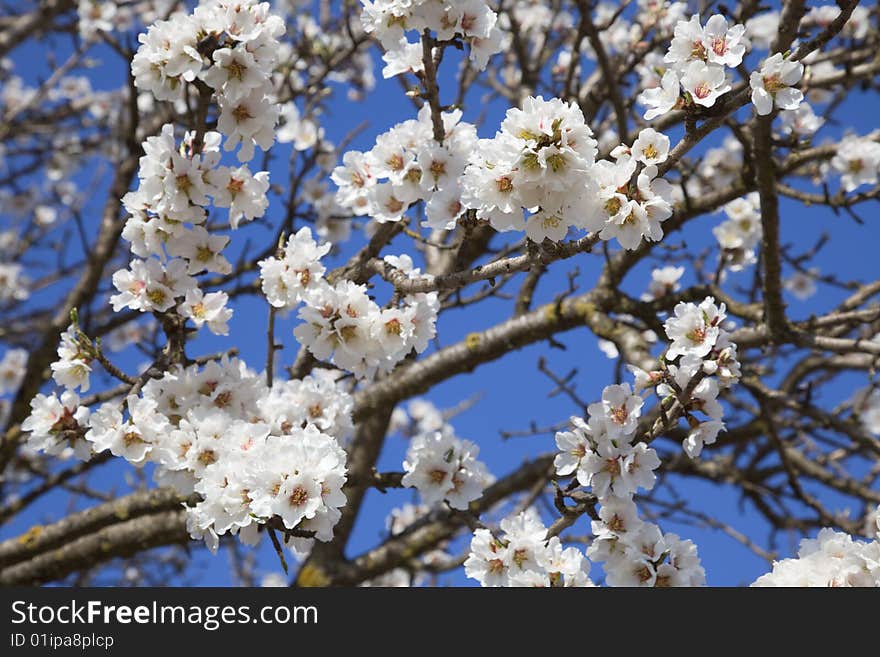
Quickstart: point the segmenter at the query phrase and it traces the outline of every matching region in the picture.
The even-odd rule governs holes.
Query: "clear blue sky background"
[[[578,367],[577,390],[588,401],[598,398],[604,386],[614,381],[614,363],[598,350],[595,337],[584,327],[559,336],[567,351],[551,350],[546,343],[523,349],[470,374],[460,375],[434,388],[428,398],[441,408],[452,407],[478,394],[480,401],[452,421],[459,435],[481,444],[482,457],[496,476],[503,476],[527,459],[554,449],[552,435],[501,440],[499,430],[525,430],[533,420],[538,426],[551,426],[580,411],[563,396],[547,398],[553,385],[535,369],[541,355],[557,373]],[[833,273],[841,278],[877,279],[876,248],[880,234],[872,212],[862,212],[867,224],[860,226],[845,215],[836,216],[821,208],[810,208],[782,199],[782,240],[799,252],[811,247],[824,231],[833,237],[814,263],[825,273]],[[381,79],[379,53],[374,47],[377,88],[361,103],[348,102],[341,87],[321,123],[329,139],[337,143],[366,117],[368,126],[349,147],[367,151],[377,135],[399,121],[415,117],[411,102],[404,97],[398,81]],[[710,585],[734,585],[748,583],[767,570],[766,562],[718,531],[666,523],[662,527],[697,542]],[[258,296],[237,300],[229,337],[203,336],[187,350],[192,355],[238,346],[249,365],[260,370],[265,362],[265,302]],[[740,506],[734,490],[677,479],[678,494],[695,501],[697,508],[762,542],[768,529],[749,505]],[[355,554],[376,544],[385,535],[384,520],[389,510],[417,498],[411,489],[380,493],[371,490],[350,543],[349,554]],[[493,300],[465,310],[446,312],[439,325],[439,346],[453,344],[472,331],[485,329],[509,316],[509,305]],[[816,140],[841,136],[845,127],[862,134],[876,127],[877,96],[855,92],[838,113],[842,125],[827,125]],[[581,269],[580,283],[588,289],[602,264],[601,254],[580,256],[553,266],[539,288],[536,303],[547,302],[565,287],[565,273],[575,266]],[[227,554],[222,551],[215,557],[204,551],[196,551],[189,579],[168,584],[231,585]],[[50,495],[5,527],[0,527],[0,539],[20,533],[32,524],[58,518],[68,511],[64,495]],[[87,74],[96,89],[111,89],[124,81],[125,65],[117,56],[100,47],[93,50],[101,64]],[[480,137],[492,137],[507,107],[500,103],[483,104],[480,91],[473,92],[465,109],[465,120],[487,119],[479,128]],[[31,83],[46,75],[46,45],[27,44],[12,52],[17,72]],[[839,290],[820,284],[818,294],[804,303],[788,296],[790,316],[798,320],[828,308],[842,295]],[[103,466],[92,479],[108,489],[124,494],[135,469],[121,461]],[[697,251],[715,242],[710,230],[724,217],[711,214],[688,224],[687,248]],[[407,443],[398,437],[389,437],[380,461],[379,470],[400,470]],[[825,390],[823,400],[829,407],[867,382],[864,377],[849,376]],[[295,313],[277,323],[276,334],[285,343],[281,362],[287,364],[298,348],[291,332],[296,320]],[[97,232],[97,223],[106,185],[98,185],[86,206],[86,223],[91,239]],[[631,295],[639,295],[649,282],[651,263],[643,263],[629,275],[623,285]],[[289,145],[279,145],[270,172],[274,183],[286,181]],[[233,233],[232,254],[249,236],[256,241],[270,239],[271,230],[251,226],[246,232]],[[280,571],[274,553],[266,543],[260,547],[259,571],[265,573]],[[131,348],[115,358],[131,371],[144,360]],[[357,235],[329,265],[338,264],[362,242]],[[442,577],[441,582],[461,585],[472,584],[460,572]],[[56,298],[61,290],[50,290],[31,299],[31,306]],[[441,69],[441,82],[452,80],[456,64],[451,59]],[[798,536],[777,547],[785,557],[795,553]],[[729,284],[749,285],[752,271],[732,275]],[[268,214],[274,228],[282,214],[275,198]],[[407,250],[406,241],[399,240],[385,252],[398,254]],[[71,45],[62,38],[53,47],[57,53],[67,53]],[[579,535],[589,533],[588,521],[584,519],[572,530]],[[667,240],[680,243],[683,235],[673,234]],[[77,180],[85,187],[92,171]],[[723,133],[710,140],[710,145],[719,145]],[[0,226],[11,220],[0,214]],[[99,389],[101,377],[96,375],[94,386]],[[466,541],[458,540],[454,547],[462,548]],[[451,99],[441,91],[443,102]],[[683,282],[693,279],[689,271]]]

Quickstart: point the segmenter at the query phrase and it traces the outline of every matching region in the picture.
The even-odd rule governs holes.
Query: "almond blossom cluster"
[[[719,97],[732,89],[725,67],[735,68],[742,63],[748,42],[745,36],[745,26],[737,24],[731,26],[723,16],[717,14],[710,17],[704,27],[698,14],[686,21],[681,19],[675,26],[673,39],[663,60],[668,66],[657,86],[643,91],[638,100],[648,108],[644,118],[650,120],[677,108],[684,102],[690,102],[705,107],[711,107]],[[681,91],[687,92],[687,101],[682,100]]]
[[[339,368],[352,372],[359,378],[371,378],[378,372],[387,372],[414,350],[419,354],[424,351],[435,334],[440,301],[436,292],[410,294],[403,297],[399,305],[382,308],[369,296],[365,285],[342,280],[331,285],[323,276],[325,269],[319,260],[330,249],[329,245],[318,246],[307,226],[290,238],[279,257],[268,258],[259,263],[263,291],[272,306],[288,310],[302,303],[297,316],[303,321],[294,328],[294,337],[318,359],[330,361]],[[386,262],[407,277],[418,278],[422,275],[409,256],[385,256]]]
[[[452,508],[466,510],[470,502],[480,497],[486,487],[493,483],[494,479],[483,462],[478,460],[479,447],[471,441],[457,438],[454,427],[448,422],[447,415],[426,399],[412,399],[405,408],[401,406],[394,409],[389,427],[389,433],[397,433],[410,442],[403,464],[404,472],[402,485],[417,488],[423,503],[417,507],[409,505],[393,515],[392,532],[428,513],[445,501]]]
[[[643,442],[634,442],[644,400],[626,384],[606,386],[600,402],[589,405],[587,422],[577,417],[570,418],[572,430],[556,433],[556,442],[559,452],[554,461],[556,472],[560,477],[573,475],[578,484],[590,488],[601,506],[598,512],[599,519],[592,521],[593,540],[587,551],[587,556],[604,564],[607,584],[611,586],[696,586],[704,584],[705,578],[694,544],[673,534],[663,534],[657,525],[641,520],[631,497],[640,489],[651,490],[657,478],[653,471],[661,464],[656,451]]]
[[[366,286],[348,281],[341,281],[334,286],[324,285],[308,298],[297,315],[303,321],[294,330],[294,336],[318,359],[331,361],[338,367],[354,373],[358,378],[371,378],[378,372],[388,372],[414,349],[418,354],[425,350],[434,332],[434,324],[439,306],[435,292],[430,302],[404,301],[401,307],[381,308],[368,295]]]
[[[486,587],[591,587],[594,583],[589,579],[590,563],[576,547],[564,548],[558,536],[547,537],[547,529],[534,509],[530,508],[517,514],[503,519],[499,525],[503,534],[496,536],[489,529],[479,528],[475,530],[470,546],[470,551],[464,565],[466,575]]]
[[[680,302],[675,306],[673,315],[666,320],[664,326],[667,336],[672,342],[665,354],[666,373],[636,371],[636,387],[642,389],[652,386],[662,379],[656,390],[661,399],[678,401],[691,430],[683,442],[683,448],[690,458],[697,458],[705,445],[714,443],[724,426],[722,420],[723,410],[717,399],[721,389],[732,386],[741,376],[740,364],[737,359],[737,347],[724,327],[726,316],[726,304],[716,305],[714,297],[708,297],[698,305],[690,302]],[[709,418],[701,421],[693,412],[699,412]]]
[[[245,162],[253,158],[255,144],[266,150],[275,140],[274,128],[278,115],[278,106],[272,98],[271,73],[275,66],[280,46],[277,38],[285,32],[283,20],[270,13],[270,3],[253,0],[203,0],[192,14],[176,13],[166,20],[155,22],[146,33],[139,36],[140,46],[132,61],[132,70],[137,88],[149,91],[159,100],[174,100],[181,98],[187,85],[202,85],[212,91],[219,108],[218,130],[227,137],[224,149],[231,150],[240,143],[239,160]]]
[[[590,405],[588,422],[576,417],[571,417],[572,431],[556,433],[556,443],[559,450],[554,462],[557,474],[561,476],[573,475],[582,486],[590,487],[599,499],[611,495],[621,497],[631,496],[640,488],[650,491],[656,478],[653,472],[661,464],[655,451],[642,442],[633,443],[644,400],[639,395],[633,394],[629,384],[606,386],[601,402]]]
[[[866,541],[855,540],[848,534],[824,527],[815,539],[802,539],[797,557],[774,562],[772,571],[758,578],[751,586],[757,587],[880,587],[880,540]]]
[[[209,206],[227,208],[231,228],[263,215],[267,207],[268,172],[252,173],[246,164],[236,167],[221,165],[220,144],[225,136],[225,151],[241,144],[237,158],[244,163],[254,157],[254,143],[265,149],[272,145],[278,109],[271,97],[271,72],[277,58],[278,36],[284,32],[283,22],[269,13],[268,3],[207,1],[199,5],[191,15],[176,13],[167,20],[155,23],[140,39],[142,44],[131,63],[136,86],[153,94],[159,100],[178,100],[187,84],[203,99],[205,88],[219,107],[218,132],[187,132],[178,147],[172,124],[166,124],[159,135],[148,137],[143,146],[145,155],[139,160],[139,187],[122,198],[128,217],[123,233],[136,257],[128,269],[115,272],[112,282],[119,293],[110,298],[115,311],[125,308],[147,312],[166,312],[174,308],[198,328],[205,326],[215,334],[226,335],[232,311],[226,307],[228,296],[223,292],[203,293],[194,276],[204,272],[227,274],[233,269],[222,253],[230,239],[206,229]]]
[[[283,248],[282,257],[270,257],[259,262],[262,290],[271,306],[282,309],[291,309],[316,292],[326,270],[320,259],[329,252],[331,245],[318,245],[313,238],[309,227],[303,227],[289,239]]]
[[[578,106],[554,98],[548,101],[538,97],[526,99],[522,109],[510,109],[495,138],[481,141],[463,176],[463,203],[476,211],[477,218],[488,220],[497,231],[525,230],[528,237],[537,242],[562,240],[571,228],[596,231],[602,240],[617,238],[624,248],[635,249],[643,239],[660,240],[663,234],[660,223],[672,215],[670,186],[657,175],[657,165],[666,160],[669,149],[669,138],[651,129],[643,130],[632,147],[620,146],[613,153],[616,162],[596,161],[597,143]]]
[[[421,225],[436,229],[452,229],[468,210],[500,232],[523,229],[534,242],[563,240],[571,228],[595,231],[602,240],[618,239],[624,248],[635,249],[644,239],[655,241],[663,238],[661,223],[672,215],[672,187],[658,175],[657,166],[667,160],[670,138],[650,128],[643,130],[631,147],[621,146],[614,150],[615,161],[596,161],[597,143],[577,104],[539,97],[525,99],[522,108],[509,109],[499,131],[493,139],[477,139],[474,126],[460,121],[461,111],[443,113],[444,143],[433,142],[429,107],[423,107],[417,120],[403,122],[378,138],[375,147],[367,153],[348,151],[332,177],[338,188],[336,201],[357,215],[369,215],[381,223],[406,220],[406,213],[414,203],[425,201],[425,219]]]
[[[592,522],[593,539],[586,556],[603,563],[607,582],[610,586],[701,586],[706,581],[695,544],[674,534],[664,534],[657,525],[642,520],[632,499],[639,489],[651,490],[656,480],[655,470],[661,465],[655,450],[637,438],[645,391],[653,386],[668,412],[676,399],[692,430],[682,444],[689,457],[697,458],[704,444],[713,443],[722,428],[722,408],[717,399],[720,387],[732,385],[740,376],[735,347],[722,325],[726,317],[723,303],[719,308],[710,296],[700,304],[679,303],[665,325],[667,336],[672,342],[666,353],[664,370],[649,372],[630,366],[635,378],[635,390],[628,383],[606,386],[600,401],[588,406],[588,420],[571,417],[571,430],[557,432],[554,465],[558,477],[572,477],[577,484],[590,488],[599,505],[598,518]],[[556,584],[551,575],[549,580],[540,550],[551,548],[538,516],[522,516],[502,522],[502,527],[510,536],[512,527],[530,538],[528,548],[495,537],[487,528],[475,531],[465,572],[485,586]],[[660,277],[671,279],[667,289],[674,288],[681,273],[671,268]],[[696,411],[706,415],[708,420],[697,420]]]
[[[596,163],[595,173],[599,186],[599,201],[602,206],[597,220],[590,229],[599,230],[599,237],[604,240],[617,239],[624,249],[634,250],[644,241],[660,241],[663,236],[661,223],[672,216],[673,188],[667,181],[658,177],[658,165],[667,160],[670,141],[668,137],[649,127],[640,132],[638,137],[631,147],[620,146],[611,152],[616,161],[601,160]]]
[[[750,44],[746,26],[741,24],[730,25],[724,16],[715,13],[703,26],[699,15],[692,15],[689,20],[679,20],[674,29],[674,36],[664,57],[661,78],[652,82],[650,72],[643,76],[643,86],[647,87],[639,96],[639,102],[647,108],[645,119],[650,120],[688,104],[704,107],[712,107],[720,97],[732,89],[731,80],[726,69],[740,66]],[[776,107],[783,110],[796,110],[803,98],[803,93],[794,86],[800,81],[804,68],[803,64],[786,59],[781,53],[776,53],[765,59],[758,71],[754,71],[750,74],[751,99],[759,115],[767,115]]]
[[[333,170],[332,179],[338,188],[336,201],[358,216],[368,215],[380,223],[402,221],[408,208],[414,203],[424,200],[426,220],[422,224],[437,229],[453,228],[466,209],[461,201],[462,192],[460,178],[477,143],[476,128],[471,124],[461,121],[461,110],[442,113],[444,133],[443,143],[437,143],[433,138],[430,107],[425,105],[415,119],[402,122],[377,137],[375,146],[369,152],[351,151],[345,152],[342,165]]]
[[[57,352],[59,359],[51,364],[52,375],[57,385],[73,390],[79,386],[81,392],[87,392],[90,386],[91,362],[94,356],[92,344],[80,334],[79,329],[75,324],[71,324],[66,331],[61,334]]]
[[[755,15],[746,21],[746,36],[753,47],[769,50],[779,31],[780,11],[770,11]],[[863,5],[857,5],[852,10],[849,18],[842,28],[840,34],[848,39],[863,40],[871,31],[871,10]],[[826,29],[837,18],[841,10],[835,3],[811,7],[801,21],[799,26],[803,32],[811,28]],[[833,69],[833,64],[827,61],[822,63],[823,67],[827,66]],[[808,62],[806,57],[803,61]]]
[[[135,258],[126,269],[115,272],[112,279],[118,293],[109,299],[115,311],[127,308],[144,312],[166,312],[176,306],[181,315],[192,318],[197,327],[206,324],[213,333],[225,334],[232,311],[226,308],[227,296],[224,292],[203,293],[193,275],[204,272],[228,274],[232,267],[222,253],[229,241],[228,237],[209,232],[204,226],[211,195],[215,205],[230,207],[230,217],[234,226],[243,213],[251,218],[261,213],[268,204],[265,198],[268,182],[265,172],[255,179],[245,167],[235,171],[219,165],[221,134],[212,132],[206,133],[200,154],[193,150],[195,134],[187,133],[180,147],[176,144],[173,125],[165,124],[160,135],[147,138],[139,165],[139,188],[125,195],[122,202],[129,215],[122,236],[130,242]]]
[[[696,545],[691,540],[683,539],[673,533],[663,533],[656,524],[647,522],[639,518],[637,509],[631,498],[612,497],[603,501],[598,513],[600,519],[592,522],[593,540],[586,554],[593,561],[604,562],[607,585],[618,587],[693,587],[705,585],[705,572],[701,564]]]
[[[484,463],[478,460],[479,447],[471,441],[457,438],[451,426],[445,424],[441,430],[416,435],[411,441],[403,465],[405,473],[402,479],[403,486],[417,488],[424,505],[432,506],[444,501],[454,509],[467,510],[469,503],[479,498],[485,489],[493,480]]]
[[[462,177],[463,205],[476,211],[477,218],[487,220],[497,231],[524,230],[533,241],[540,242],[547,238],[556,241],[563,240],[571,227],[586,229],[595,228],[597,184],[594,173],[597,144],[579,106],[554,98],[547,100],[540,96],[526,98],[522,107],[509,109],[495,138],[480,140]],[[523,210],[529,211],[525,219]]]
[[[72,447],[76,456],[84,460],[107,450],[139,467],[149,463],[157,464],[154,476],[159,484],[172,486],[183,495],[197,493],[201,501],[187,509],[189,530],[193,538],[202,538],[214,550],[221,534],[241,534],[242,541],[255,542],[259,526],[276,517],[286,529],[313,533],[318,540],[329,541],[346,499],[340,490],[346,479],[346,456],[339,443],[351,435],[352,398],[331,371],[318,371],[300,381],[277,382],[270,387],[241,361],[225,357],[201,368],[197,365],[173,369],[157,379],[149,379],[138,394],[129,394],[123,402],[108,401],[90,413],[71,389],[59,396],[39,394],[31,403],[32,412],[22,426],[31,447],[54,455]]]
[[[740,376],[735,347],[722,325],[726,317],[724,305],[717,307],[710,296],[700,304],[679,303],[665,325],[667,336],[672,342],[666,352],[663,370],[647,372],[633,365],[628,366],[635,376],[634,390],[628,383],[606,386],[601,400],[588,406],[588,420],[571,417],[571,430],[556,433],[557,454],[553,463],[559,477],[572,477],[580,485],[591,489],[599,504],[598,519],[592,522],[593,540],[587,552],[591,560],[604,562],[607,584],[614,586],[696,586],[706,582],[694,544],[673,534],[664,534],[656,525],[640,519],[633,498],[639,489],[652,490],[656,479],[654,472],[661,464],[656,451],[637,438],[645,391],[654,387],[666,412],[672,411],[670,401],[678,401],[681,416],[687,419],[691,430],[683,442],[684,449],[691,458],[696,458],[705,444],[713,443],[724,426],[721,420],[724,411],[717,399],[720,388],[732,385]],[[669,278],[671,282],[655,295],[662,296],[676,285],[681,272],[671,269],[662,273],[661,279]],[[696,411],[709,418],[702,421],[695,416]]]
[[[760,200],[757,192],[753,192],[745,196],[728,203],[722,208],[728,219],[712,229],[720,247],[725,267],[731,271],[740,271],[747,267],[755,264],[757,260],[755,251],[761,240],[762,228],[760,217]]]
[[[485,69],[490,57],[501,51],[505,33],[497,25],[498,17],[485,0],[362,0],[361,22],[365,31],[378,39],[386,51],[383,58],[387,64],[382,74],[387,78],[405,71],[419,72],[423,70],[421,44],[408,42],[406,32],[420,34],[427,30],[433,33],[437,41],[444,42],[460,39],[469,45],[468,56],[480,71]]]

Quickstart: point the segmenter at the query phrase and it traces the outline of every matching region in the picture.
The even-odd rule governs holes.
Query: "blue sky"
[[[484,460],[496,476],[503,476],[527,459],[554,450],[552,435],[501,440],[500,430],[525,430],[533,421],[539,426],[551,426],[580,411],[564,396],[547,397],[553,385],[537,371],[537,359],[544,355],[550,367],[561,374],[577,366],[577,392],[588,401],[598,398],[604,386],[614,382],[614,363],[598,350],[595,337],[584,327],[559,336],[567,350],[550,349],[546,343],[535,345],[440,384],[427,397],[439,407],[451,407],[478,395],[479,401],[452,421],[459,436],[478,442]],[[880,234],[873,216],[864,211],[865,226],[821,208],[809,208],[785,199],[781,200],[782,240],[797,252],[809,249],[824,232],[833,238],[813,264],[844,279],[877,277],[876,248]],[[361,104],[347,101],[340,87],[321,123],[329,139],[338,142],[366,117],[369,126],[355,138],[350,148],[368,150],[378,135],[399,121],[415,117],[413,107],[396,80],[381,79],[378,52],[373,50],[377,64],[377,87]],[[662,523],[662,527],[697,542],[710,585],[734,585],[750,582],[767,570],[767,563],[722,533],[698,527]],[[188,350],[191,355],[238,346],[244,359],[257,370],[264,364],[266,303],[258,297],[244,297],[236,303],[229,337],[204,336]],[[749,505],[740,505],[735,490],[677,479],[677,493],[695,502],[697,508],[762,542],[768,530]],[[417,499],[410,489],[381,493],[371,491],[348,548],[351,555],[375,545],[384,535],[384,519],[391,508]],[[439,345],[453,344],[472,331],[482,330],[506,318],[510,306],[496,300],[445,314],[439,324]],[[876,127],[877,96],[856,91],[837,113],[842,125],[829,125],[819,137],[839,137],[846,127],[860,134]],[[602,264],[601,254],[585,255],[554,265],[537,290],[536,304],[551,300],[566,284],[565,273],[575,266],[581,268],[580,283],[588,289]],[[18,534],[32,524],[60,517],[67,509],[63,495],[50,495],[0,530],[0,539]],[[190,580],[168,583],[231,584],[227,555],[196,551]],[[492,137],[506,108],[501,102],[483,104],[480,91],[473,92],[465,108],[465,120],[487,119],[479,128],[480,137]],[[104,48],[93,50],[102,63],[87,74],[96,88],[113,88],[124,79],[125,63]],[[820,283],[817,296],[801,302],[788,295],[790,317],[800,320],[831,306],[843,293]],[[45,74],[45,48],[28,45],[13,52],[17,72],[32,82]],[[122,461],[103,466],[92,479],[108,490],[124,493],[135,471]],[[712,214],[690,223],[686,236],[687,248],[695,252],[715,243],[710,230],[724,218]],[[379,470],[400,470],[407,443],[394,435],[388,439],[379,464]],[[283,341],[282,364],[287,363],[298,348],[291,332],[296,319],[294,314],[277,322],[276,334]],[[854,387],[866,384],[864,377],[849,376],[824,390],[829,406],[851,394]],[[648,284],[652,262],[643,262],[623,281],[625,290],[636,297]],[[98,213],[104,201],[103,185],[97,185],[84,213],[88,235],[96,235]],[[270,172],[273,182],[286,181],[288,145],[279,145]],[[267,573],[280,570],[270,545],[260,547],[259,571]],[[143,359],[131,348],[118,355],[118,362],[132,371]],[[450,60],[441,69],[441,90],[449,87],[456,64]],[[329,265],[339,264],[361,243],[356,236]],[[270,239],[271,231],[252,226],[245,234],[255,240]],[[785,557],[794,553],[798,536],[777,547]],[[33,298],[32,304],[45,303],[61,291],[50,290]],[[749,284],[752,271],[732,275],[731,283]],[[469,584],[462,574],[450,574],[441,580],[452,584]],[[407,250],[406,241],[399,239],[385,252],[398,253]],[[244,232],[233,233],[232,254],[246,238]],[[582,518],[572,531],[577,534],[588,533],[588,521]],[[276,222],[280,214],[277,198],[266,215]],[[59,39],[58,50],[67,51],[69,43]],[[723,133],[711,138],[710,145],[719,145]],[[684,236],[675,234],[666,239],[677,244]],[[84,185],[90,178],[84,173],[79,181]],[[10,220],[0,215],[0,225]],[[687,272],[685,282],[694,278]]]

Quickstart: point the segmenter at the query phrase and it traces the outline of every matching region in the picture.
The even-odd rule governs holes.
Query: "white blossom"
[[[815,539],[802,539],[797,558],[774,562],[772,571],[758,578],[751,586],[761,587],[880,587],[880,541],[865,542],[853,540],[849,535],[824,527]]]
[[[419,435],[413,438],[403,464],[405,473],[402,482],[404,486],[417,488],[424,504],[431,505],[446,500],[452,508],[466,510],[470,502],[480,497],[485,487],[491,483],[491,478],[485,465],[477,459],[479,448],[472,442],[459,439],[447,432],[433,432]]]
[[[706,64],[701,61],[691,61],[683,70],[681,81],[682,88],[689,93],[694,103],[706,107],[710,107],[714,105],[717,98],[732,88],[722,67],[710,64]]]
[[[649,121],[670,111],[680,102],[680,78],[675,70],[670,69],[664,72],[659,85],[653,88],[648,88],[639,94],[638,101],[643,105],[649,108],[644,115],[645,120]]]
[[[679,302],[674,309],[674,316],[666,320],[665,327],[667,335],[673,342],[667,352],[667,359],[673,359],[680,355],[691,355],[701,357],[708,355],[717,341],[721,331],[720,325],[726,317],[726,304],[716,305],[713,297],[707,297],[699,306],[692,303]]]
[[[194,490],[202,495],[202,501],[188,509],[188,526],[193,537],[203,538],[215,548],[218,535],[237,532],[244,541],[252,541],[254,526],[276,516],[286,527],[312,531],[318,540],[330,540],[345,498],[340,489],[346,480],[345,454],[337,442],[351,434],[351,398],[328,373],[266,387],[263,378],[249,371],[240,360],[224,358],[204,366],[172,370],[159,379],[150,379],[137,394],[128,395],[122,407],[118,402],[107,402],[91,415],[71,391],[60,397],[39,395],[32,401],[32,413],[22,425],[33,447],[58,455],[71,445],[80,459],[105,450],[139,465],[150,461],[158,464],[157,479],[177,487],[187,494]]]
[[[309,294],[317,289],[326,270],[320,259],[330,251],[330,244],[318,245],[315,241],[309,228],[303,227],[289,239],[284,247],[282,258],[272,257],[259,262],[262,290],[271,305],[278,308],[291,308],[305,299]]]
[[[6,351],[0,361],[0,395],[10,393],[15,393],[18,389],[25,374],[28,357],[28,352],[23,349],[14,348]]]
[[[590,564],[581,552],[574,547],[564,548],[558,537],[546,538],[547,530],[534,509],[528,509],[515,516],[507,517],[500,522],[502,533],[496,537],[487,529],[476,529],[471,542],[469,555],[464,565],[467,576],[476,580],[484,587],[514,586],[572,586],[577,587],[594,586],[589,578]]]
[[[752,72],[749,79],[751,90],[751,99],[759,115],[768,115],[772,110],[774,105],[778,108],[786,110],[796,110],[803,98],[802,91],[793,87],[800,80],[803,73],[803,64],[784,59],[782,53],[776,53],[763,62],[760,71]]]
[[[865,184],[874,185],[878,183],[878,170],[880,170],[880,144],[875,141],[850,135],[844,138],[839,144],[835,155],[830,162],[832,166],[841,176],[841,185],[846,192],[851,192],[861,185]]]

